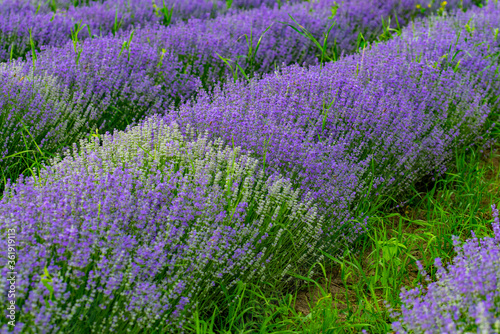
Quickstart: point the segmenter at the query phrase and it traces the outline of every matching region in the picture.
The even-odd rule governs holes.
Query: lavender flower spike
[[[322,217],[310,202],[300,201],[290,182],[278,176],[267,177],[256,169],[257,161],[240,153],[240,149],[224,146],[220,140],[212,142],[205,137],[182,136],[175,124],[170,126],[156,117],[126,131],[98,136],[91,141],[81,141],[82,149],[69,152],[63,160],[57,159],[41,173],[40,178],[26,178],[9,187],[0,201],[0,228],[3,234],[8,229],[16,230],[17,256],[16,328],[8,327],[5,316],[0,317],[1,333],[33,331],[39,333],[100,333],[133,331],[184,332],[192,320],[193,311],[207,312],[213,302],[221,304],[221,283],[231,290],[238,282],[281,280],[289,270],[305,273],[319,258]],[[0,280],[0,310],[5,315],[8,303],[7,248],[0,249],[2,273]],[[51,291],[40,281],[43,277],[51,282]]]

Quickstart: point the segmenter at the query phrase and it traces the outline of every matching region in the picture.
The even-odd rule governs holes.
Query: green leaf
[[[242,67],[237,63],[237,65],[236,63],[237,67],[241,70],[240,71],[246,79],[246,80],[250,82],[250,79],[249,78]]]
[[[44,279],[41,280],[42,284],[50,291],[51,295],[54,291],[53,287],[49,284],[50,282],[51,284],[52,280]]]
[[[222,57],[221,55],[216,52],[216,53],[221,60],[226,64],[228,65],[233,75],[233,79],[235,83],[237,79],[237,72],[235,72],[233,68],[229,62],[227,62],[231,60],[232,59]]]
[[[332,13],[330,17],[329,18],[329,19],[333,19],[336,16],[339,6],[335,1],[334,4],[331,8],[331,13]]]

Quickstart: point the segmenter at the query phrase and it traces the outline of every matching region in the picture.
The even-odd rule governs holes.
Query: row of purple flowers
[[[32,37],[36,47],[49,46],[60,46],[65,44],[70,40],[75,24],[86,25],[79,35],[81,40],[94,36],[103,36],[114,35],[118,32],[151,24],[175,25],[176,23],[186,21],[192,18],[206,19],[254,8],[278,6],[280,2],[275,0],[233,0],[230,5],[226,0],[193,0],[189,1],[177,0],[114,0],[110,1],[76,0],[51,1],[5,0],[0,7],[0,61],[6,61],[12,57],[22,57],[31,50],[30,37]],[[298,2],[302,0],[285,0],[283,4]]]
[[[307,65],[316,64],[319,58],[317,46],[282,22],[294,24],[289,14],[318,40],[336,22],[326,41],[328,55],[356,51],[360,34],[372,39],[381,32],[383,18],[398,17],[401,24],[422,13],[416,8],[417,0],[366,1],[362,0],[350,0],[337,7],[327,0],[293,4],[284,3],[279,7],[262,6],[256,9],[228,14],[216,19],[193,19],[167,27],[158,24],[139,3],[134,0],[129,6],[136,4],[143,12],[128,11],[137,20],[142,17],[153,22],[133,31],[132,22],[127,29],[118,31],[115,36],[109,34],[104,37],[71,40],[59,47],[60,42],[40,42],[44,49],[41,53],[27,54],[27,61],[4,64],[0,72],[2,98],[0,137],[0,165],[7,171],[1,176],[14,178],[28,167],[18,153],[32,150],[51,154],[71,145],[87,133],[98,129],[102,132],[120,129],[148,115],[163,113],[173,104],[178,105],[194,96],[198,88],[210,89],[231,75],[231,68],[243,78],[242,72],[258,75],[292,63]],[[469,8],[471,2],[455,0],[443,7],[450,8]],[[104,16],[91,22],[114,24],[112,18]],[[71,9],[78,13],[97,13],[84,6]],[[38,31],[43,35],[59,31],[48,27]],[[26,18],[20,29],[27,29],[32,22]],[[17,34],[27,40],[22,43],[29,45],[28,34]],[[431,10],[437,10],[444,5],[433,4]],[[107,8],[107,2],[94,4]],[[82,37],[87,32],[84,28],[78,36]],[[67,25],[57,23],[63,31]],[[3,39],[11,35],[2,32]],[[66,20],[63,14],[55,17]],[[12,13],[23,13],[21,9]]]

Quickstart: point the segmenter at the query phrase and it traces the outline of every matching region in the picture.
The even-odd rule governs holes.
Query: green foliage
[[[87,25],[85,24],[81,25],[81,19],[79,22],[75,24],[73,28],[71,28],[71,38],[73,45],[75,53],[75,61],[76,65],[78,65],[82,50],[84,50],[78,45],[79,43],[78,34]],[[89,35],[91,35],[90,30],[89,31]]]
[[[174,5],[173,5],[169,8],[166,6],[164,0],[163,1],[163,6],[162,8],[158,8],[155,3],[154,5],[153,3],[153,8],[155,9],[156,13],[157,16],[161,18],[161,24],[168,27],[172,22],[173,11],[174,9]]]
[[[235,60],[228,58],[223,57],[218,53],[216,53],[221,60],[228,66],[232,75],[234,83],[238,80],[238,70],[243,76],[247,81],[250,81],[257,69],[256,55],[260,47],[262,39],[266,32],[271,28],[273,24],[272,24],[266,28],[259,38],[255,47],[253,44],[253,38],[252,29],[249,36],[245,34],[239,38],[245,37],[247,43],[248,49],[247,55],[243,55],[237,56]],[[238,63],[238,59],[242,58],[246,58],[246,64],[245,69]],[[233,65],[230,65],[232,61]]]
[[[359,211],[370,212],[369,230],[365,237],[357,242],[356,253],[345,252],[341,257],[325,253],[325,262],[319,264],[322,270],[320,274],[310,277],[289,273],[314,291],[307,300],[309,313],[305,315],[298,311],[296,305],[299,295],[305,290],[277,289],[266,281],[256,285],[238,283],[237,288],[230,291],[223,287],[223,309],[219,304],[213,304],[211,314],[193,313],[194,325],[186,329],[195,333],[355,333],[363,329],[373,333],[390,333],[391,316],[386,301],[396,308],[400,306],[399,293],[402,287],[411,287],[419,283],[426,284],[414,265],[418,259],[433,277],[435,270],[433,263],[435,258],[440,257],[445,264],[454,257],[452,235],[466,239],[472,230],[479,236],[489,235],[491,216],[488,207],[494,203],[500,203],[500,170],[498,163],[500,146],[496,145],[496,150],[491,150],[485,156],[480,148],[456,153],[455,168],[424,191],[414,188],[414,195],[402,209],[395,209],[387,204],[388,199],[380,199],[380,203],[370,203],[370,211],[361,205]],[[4,186],[9,175],[30,174],[35,175],[52,156],[40,148],[25,125],[22,130],[26,150],[7,157],[14,162],[2,174]],[[263,37],[272,25],[261,34],[255,46],[252,33],[244,36],[248,46],[248,53],[233,60],[216,54],[228,66],[234,81],[238,80],[239,73],[249,81],[259,65],[255,60]],[[327,50],[327,40],[335,22],[330,25],[321,42],[291,16],[292,23],[281,22],[312,42],[318,48],[321,67],[327,61],[336,61],[339,57],[335,44],[331,50]],[[377,41],[388,41],[394,34],[401,35],[401,29],[396,15],[396,28],[391,28],[391,18],[382,19],[382,33],[377,37]],[[79,21],[71,30],[77,65],[82,51],[79,47],[79,33],[86,26]],[[167,8],[164,2],[161,9],[154,7],[164,26],[171,25],[174,6]],[[451,66],[455,72],[460,71],[460,62],[453,62],[462,50],[457,50],[451,55],[451,51],[443,56],[445,66]],[[50,293],[46,304],[53,300],[52,277],[46,269],[40,280]],[[37,47],[30,30],[30,44],[34,68],[37,60]],[[128,40],[123,42],[119,57],[126,49],[130,58],[130,47],[134,34],[132,30]],[[323,119],[316,120],[324,130],[330,105],[323,104]],[[371,41],[360,33],[357,42],[358,48],[365,49]],[[122,24],[116,11],[112,32],[114,36]],[[17,56],[17,50],[15,44],[10,45],[10,62]],[[500,139],[500,131],[498,126],[492,130],[491,137]],[[330,19],[334,20],[339,4],[334,3]],[[474,34],[475,29],[472,24],[466,24],[467,34]],[[48,0],[50,7],[56,13],[57,7],[55,0]],[[444,15],[446,3],[442,2],[438,11],[439,15]],[[157,67],[161,66],[166,49],[163,50]],[[245,58],[246,64],[244,69],[237,61]],[[17,165],[29,166],[24,170],[16,170]],[[423,13],[427,8],[417,4],[418,9]],[[226,0],[227,9],[232,6],[232,0]],[[500,30],[496,29],[492,32],[497,39]],[[97,130],[88,136],[99,137]],[[91,30],[87,25],[89,36],[93,38]],[[490,56],[500,58],[500,52]],[[265,170],[266,158],[265,152],[263,164]],[[481,0],[474,0],[479,6]],[[283,4],[277,0],[279,8]]]
[[[123,23],[123,19],[118,20],[118,9],[116,9],[115,13],[115,17],[113,26],[111,31],[112,31],[113,36],[117,35],[116,34],[120,29]]]
[[[134,34],[135,30],[132,30],[129,36],[129,37],[128,41],[124,41],[122,45],[122,47],[119,53],[118,57],[120,57],[123,51],[126,49],[128,52],[127,60],[130,60],[130,47]],[[162,53],[160,63],[163,59],[164,53]],[[161,64],[158,65],[161,66]]]
[[[329,56],[327,53],[327,45],[328,37],[332,28],[333,28],[336,23],[336,21],[333,22],[323,36],[323,43],[321,44],[306,28],[301,25],[290,15],[289,15],[292,20],[295,24],[295,25],[289,23],[283,22],[279,22],[291,28],[304,37],[314,43],[320,52],[320,63],[321,69],[325,62],[326,61],[333,61],[337,60],[335,52],[333,56]]]

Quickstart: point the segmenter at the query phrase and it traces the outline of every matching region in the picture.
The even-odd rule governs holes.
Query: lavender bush
[[[70,7],[66,9],[59,9],[54,12],[45,4],[40,6],[21,0],[11,0],[1,5],[0,16],[0,62],[24,56],[31,51],[30,35],[38,51],[42,46],[61,46],[71,40],[71,35],[75,30],[75,23],[86,27],[78,33],[78,38],[82,40],[94,36],[107,36],[157,19],[149,0],[135,0],[129,1],[123,0],[113,1],[111,8],[108,4],[94,3],[90,6],[80,7]]]
[[[451,69],[435,68],[424,63],[408,62],[403,57],[389,53],[382,54],[376,49],[320,67],[303,68],[292,66],[258,80],[228,84],[212,93],[200,93],[196,102],[186,104],[166,115],[166,119],[178,122],[182,127],[188,124],[201,132],[207,131],[214,138],[221,138],[227,143],[232,141],[242,147],[243,152],[259,158],[267,174],[279,173],[291,179],[295,187],[312,194],[322,212],[327,215],[328,226],[324,228],[330,240],[345,239],[351,242],[363,229],[359,224],[343,237],[339,229],[350,221],[361,218],[354,216],[360,199],[369,199],[380,195],[400,193],[427,174],[444,172],[455,147],[466,145],[484,130],[483,125],[491,110],[483,101],[483,91],[475,85],[477,78],[465,73],[456,73]]]
[[[437,274],[437,281],[431,283],[426,287],[421,286],[401,293],[401,297],[403,304],[400,312],[394,313],[399,319],[391,325],[395,333],[500,333],[500,223],[498,210],[493,204],[492,208],[494,220],[492,224],[494,236],[490,238],[479,239],[474,236],[462,244],[456,237],[454,243],[457,255],[452,263],[446,269],[442,266],[440,258],[435,259],[435,264],[438,269]],[[427,276],[421,267],[422,275]]]
[[[452,17],[431,17],[425,20],[417,20],[411,29],[404,29],[401,36],[390,43],[377,45],[378,53],[383,54],[390,52],[397,54],[409,61],[425,63],[431,66],[442,68],[453,68],[454,72],[465,73],[471,73],[479,79],[478,84],[488,92],[485,96],[492,105],[497,105],[497,99],[500,93],[498,54],[500,50],[498,30],[500,26],[500,8],[497,2],[491,1],[482,10],[472,10],[465,13],[460,11],[455,12]]]
[[[5,181],[4,177],[21,173],[28,165],[24,159],[28,151],[56,152],[62,148],[61,143],[73,142],[82,136],[81,129],[85,128],[86,120],[95,110],[90,106],[84,108],[79,97],[71,98],[68,89],[59,85],[55,77],[51,76],[35,76],[31,73],[25,73],[21,64],[0,64],[0,93],[3,97],[0,101],[0,141],[1,149],[0,164],[2,171],[1,178]],[[32,157],[32,153],[27,155]]]
[[[177,331],[192,320],[192,312],[196,309],[203,312],[221,297],[220,283],[231,289],[239,281],[280,279],[288,269],[299,271],[317,257],[315,248],[323,249],[320,243],[322,218],[310,201],[301,201],[289,182],[279,176],[267,177],[257,169],[257,161],[217,141],[213,142],[203,137],[183,136],[175,125],[169,126],[157,118],[152,118],[140,125],[128,130],[82,142],[82,149],[70,151],[64,159],[55,159],[52,165],[41,171],[40,177],[23,179],[7,189],[0,203],[0,218],[3,232],[7,229],[16,229],[17,253],[17,284],[16,303],[19,307],[15,334],[29,329],[41,333],[69,332],[76,333],[138,332],[139,329]],[[1,305],[7,305],[6,286],[7,254],[2,249]],[[51,290],[41,283],[45,268],[48,272]],[[8,331],[3,316],[3,332]]]
[[[182,66],[171,54],[165,53],[158,59],[156,49],[144,44],[132,44],[127,48],[122,48],[114,38],[102,38],[93,40],[88,40],[77,46],[76,54],[73,45],[51,49],[35,63],[35,72],[32,64],[24,63],[3,64],[0,71],[1,91],[4,98],[0,99],[0,144],[3,144],[0,157],[1,179],[16,177],[31,165],[33,161],[28,162],[20,152],[32,151],[39,156],[60,152],[89,133],[98,129],[102,132],[116,128],[122,128],[145,115],[162,112],[171,104],[199,86],[198,79],[179,73]]]
[[[43,2],[39,1],[13,0],[1,1],[0,18],[0,61],[5,61],[11,58],[23,57],[31,51],[29,30],[38,50],[43,46],[61,46],[69,41],[76,24],[85,27],[78,36],[82,40],[98,36],[109,36],[121,31],[129,32],[133,27],[137,28],[146,24],[161,25],[172,25],[194,18],[203,20],[252,8],[258,8],[262,6],[273,7],[277,2],[273,0],[234,0],[229,8],[226,1],[199,0],[193,1],[170,0],[164,1],[138,0],[90,1],[75,0]],[[295,0],[289,3],[300,2]]]

